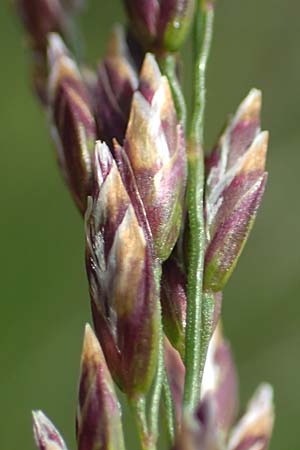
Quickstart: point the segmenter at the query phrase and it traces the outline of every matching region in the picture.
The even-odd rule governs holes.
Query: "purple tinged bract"
[[[82,214],[84,214],[86,207],[87,196],[91,194],[92,183],[91,160],[91,154],[94,149],[96,134],[96,129],[91,100],[78,68],[58,35],[50,34],[48,55],[50,71],[49,82],[49,107],[53,124],[52,133],[57,148],[59,164],[76,203]]]
[[[219,323],[212,337],[210,342],[206,359],[202,383],[201,392],[202,398],[209,396],[214,408],[214,416],[215,424],[220,442],[224,441],[236,418],[238,407],[238,384],[237,375],[233,358],[229,344],[225,340],[222,333],[221,324]]]
[[[221,450],[218,439],[217,431],[215,426],[213,405],[208,396],[200,402],[195,411],[186,411],[183,417],[181,428],[177,436],[173,450]]]
[[[145,392],[149,389],[156,369],[158,338],[158,295],[154,279],[152,254],[148,246],[143,229],[140,225],[133,205],[129,197],[116,164],[106,144],[98,142],[96,146],[94,161],[95,182],[93,197],[90,201],[86,215],[86,262],[89,281],[93,316],[96,332],[99,339],[110,370],[118,384],[129,396]]]
[[[202,386],[202,394],[200,402],[195,411],[186,411],[183,417],[182,426],[177,435],[174,450],[267,450],[272,432],[274,420],[273,393],[270,385],[264,384],[259,387],[249,403],[245,413],[238,422],[234,425],[237,409],[237,379],[230,349],[222,336],[220,328],[218,326],[211,341],[205,368]]]
[[[223,289],[235,266],[245,244],[252,226],[264,192],[267,176],[265,169],[265,164],[268,141],[268,132],[260,132],[261,93],[256,90],[252,90],[249,95],[240,106],[236,114],[225,130],[216,148],[206,162],[207,173],[206,184],[205,207],[207,238],[207,245],[205,259],[205,266],[204,289],[216,292]]]
[[[187,309],[187,278],[185,272],[173,254],[162,266],[161,293],[161,302],[164,331],[174,348],[178,351],[181,357],[184,361],[185,349],[186,317]],[[222,292],[209,292],[205,291],[203,295],[211,298],[213,302],[213,317],[209,319],[211,322],[211,334],[215,329],[220,317],[222,301]]]
[[[245,153],[252,143],[254,139],[260,131],[261,93],[258,89],[252,89],[248,95],[241,104],[232,119],[230,120],[220,138],[214,150],[206,161],[207,176],[206,189],[206,198],[211,197],[216,193],[217,186],[224,184],[224,177],[236,163],[239,158]]]
[[[163,265],[162,269],[161,292],[161,301],[164,330],[171,343],[181,355],[184,360],[185,346],[186,311],[187,307],[186,288],[187,282],[185,274],[179,265],[175,257],[171,256]]]
[[[177,51],[183,43],[190,27],[193,16],[195,3],[194,0],[123,0],[131,23],[132,30],[144,45],[146,49],[159,52],[168,51]]]
[[[60,434],[57,430],[53,424],[45,415],[42,411],[33,411],[33,427],[34,437],[37,447],[41,450],[67,450],[66,444]]]
[[[128,43],[126,34],[124,30],[121,26],[117,26],[113,31],[108,46],[107,53],[104,59],[98,67],[97,82],[95,93],[96,113],[98,127],[101,138],[111,147],[114,137],[121,144],[123,143],[130,110],[133,93],[138,87],[138,77],[139,65],[131,48]]]
[[[156,255],[161,260],[167,260],[177,240],[182,222],[183,206],[186,182],[186,165],[185,142],[182,126],[178,122],[170,88],[166,77],[162,76],[153,55],[147,54],[140,75],[140,87],[133,97],[129,120],[124,143],[124,148],[129,160],[152,233]]]
[[[262,384],[257,390],[248,405],[246,412],[232,431],[229,440],[227,450],[267,450],[272,432],[274,421],[273,392],[272,387],[267,384]]]
[[[180,428],[181,424],[182,414],[182,406],[184,386],[185,372],[185,367],[181,357],[177,350],[170,344],[169,340],[165,336],[164,343],[164,356],[166,371],[169,383],[173,401],[175,410],[175,417],[178,428]]]
[[[16,0],[16,4],[24,24],[31,38],[31,44],[35,50],[45,52],[47,47],[48,34],[52,32],[57,32],[64,35],[67,25],[67,17],[60,0]]]
[[[14,0],[19,14],[27,31],[29,37],[28,41],[33,53],[32,78],[33,87],[42,104],[46,106],[48,104],[47,83],[48,78],[47,55],[48,38],[49,34],[56,32],[65,37],[69,32],[70,27],[69,18],[60,0]]]
[[[123,431],[122,431],[120,406],[114,388],[114,384],[99,343],[90,326],[86,325],[81,361],[79,389],[79,399],[77,417],[77,434],[78,450],[124,450]]]

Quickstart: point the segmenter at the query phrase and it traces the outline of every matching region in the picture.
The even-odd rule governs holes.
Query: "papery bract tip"
[[[33,429],[35,441],[39,449],[40,450],[67,450],[66,445],[60,434],[57,430],[53,424],[46,416],[42,411],[37,410],[32,412],[33,420]]]

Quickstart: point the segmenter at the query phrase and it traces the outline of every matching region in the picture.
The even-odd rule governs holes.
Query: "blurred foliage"
[[[0,332],[1,352],[0,374],[1,422],[0,449],[34,449],[32,437],[30,409],[42,408],[62,431],[70,448],[74,448],[74,422],[78,373],[84,323],[90,319],[87,288],[84,265],[84,243],[82,222],[58,173],[47,127],[47,119],[31,94],[29,83],[30,60],[20,26],[9,2],[2,1],[0,7],[1,85],[0,102],[1,231],[1,322]],[[275,388],[277,419],[271,449],[276,450],[297,448],[298,441],[300,348],[300,325],[299,280],[300,252],[298,234],[300,215],[299,198],[299,176],[300,158],[299,145],[300,101],[299,81],[300,67],[299,4],[293,0],[253,0],[249,2],[237,0],[219,0],[214,41],[209,69],[207,125],[207,143],[212,144],[228,113],[233,111],[252,86],[260,87],[264,93],[263,127],[271,132],[268,168],[270,174],[267,192],[251,238],[225,293],[224,310],[225,330],[232,343],[240,374],[242,405],[262,379],[271,382]],[[88,58],[95,64],[104,51],[106,38],[113,23],[123,18],[119,0],[107,2],[91,0],[81,19]]]

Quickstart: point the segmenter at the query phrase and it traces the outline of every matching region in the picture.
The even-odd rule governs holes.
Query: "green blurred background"
[[[63,433],[70,448],[74,448],[74,419],[76,404],[76,389],[84,323],[90,320],[84,261],[84,240],[82,222],[58,173],[44,115],[31,93],[29,85],[29,60],[20,26],[10,5],[2,0],[0,7],[0,43],[1,49],[0,106],[1,228],[1,294],[0,449],[33,450],[30,409],[41,408],[52,418]],[[232,343],[240,375],[242,405],[261,381],[270,381],[275,387],[277,419],[271,449],[278,450],[298,448],[300,407],[299,382],[300,359],[299,246],[299,184],[300,150],[299,146],[300,100],[299,80],[300,64],[299,3],[294,0],[219,0],[214,40],[209,68],[207,126],[207,142],[210,146],[228,114],[233,111],[252,86],[261,88],[264,94],[263,127],[271,132],[268,168],[270,174],[267,192],[252,236],[225,293],[224,310],[225,330]],[[108,32],[114,22],[124,20],[119,0],[104,1],[91,0],[81,19],[86,40],[89,60],[95,62],[103,53]]]

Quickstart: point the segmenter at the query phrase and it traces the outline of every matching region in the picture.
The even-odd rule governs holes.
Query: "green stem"
[[[164,371],[163,390],[164,406],[167,425],[168,437],[170,445],[170,447],[173,446],[175,437],[175,433],[174,412],[174,406],[171,392],[166,370]]]
[[[147,421],[146,412],[146,402],[145,397],[138,397],[140,398],[130,400],[130,405],[132,409],[135,419],[142,450],[156,450],[156,446],[154,445],[153,440],[149,432]]]
[[[163,335],[162,324],[159,331],[159,344],[158,363],[156,377],[155,379],[149,406],[149,426],[150,432],[156,442],[158,437],[159,417],[159,410],[162,391],[164,376],[164,356],[163,339]]]
[[[204,0],[198,0],[198,4],[195,25],[195,62],[193,106],[193,112],[189,136],[187,153],[188,157],[188,176],[187,197],[190,233],[189,250],[188,285],[187,294],[187,319],[185,353],[185,360],[186,372],[184,394],[184,407],[194,409],[199,401],[200,393],[202,367],[205,361],[201,354],[202,346],[201,340],[206,332],[202,328],[203,274],[205,243],[205,229],[203,203],[204,187],[203,127],[205,107],[206,75],[206,69],[212,36],[214,12],[212,6],[208,6]]]
[[[184,394],[184,406],[194,409],[199,399],[200,393],[200,387],[199,378],[200,374],[201,348],[201,325],[202,303],[202,288],[203,272],[204,254],[205,232],[203,220],[203,191],[204,175],[203,166],[198,157],[194,160],[189,155],[188,166],[189,173],[187,198],[189,215],[190,241],[189,244],[189,267],[188,269],[187,308],[186,342],[185,347],[185,362],[186,372]]]
[[[195,60],[194,73],[193,115],[192,116],[190,131],[190,137],[196,141],[199,145],[203,146],[203,139],[204,117],[206,102],[206,75],[208,58],[210,53],[211,44],[213,32],[214,14],[214,9],[211,2],[207,0],[198,0],[198,5],[195,24],[195,33],[194,56]]]
[[[169,54],[160,60],[160,66],[163,73],[167,76],[171,89],[176,110],[178,119],[183,125],[184,129],[186,125],[186,104],[184,96],[179,82],[177,77],[176,70],[176,56],[172,54]]]

